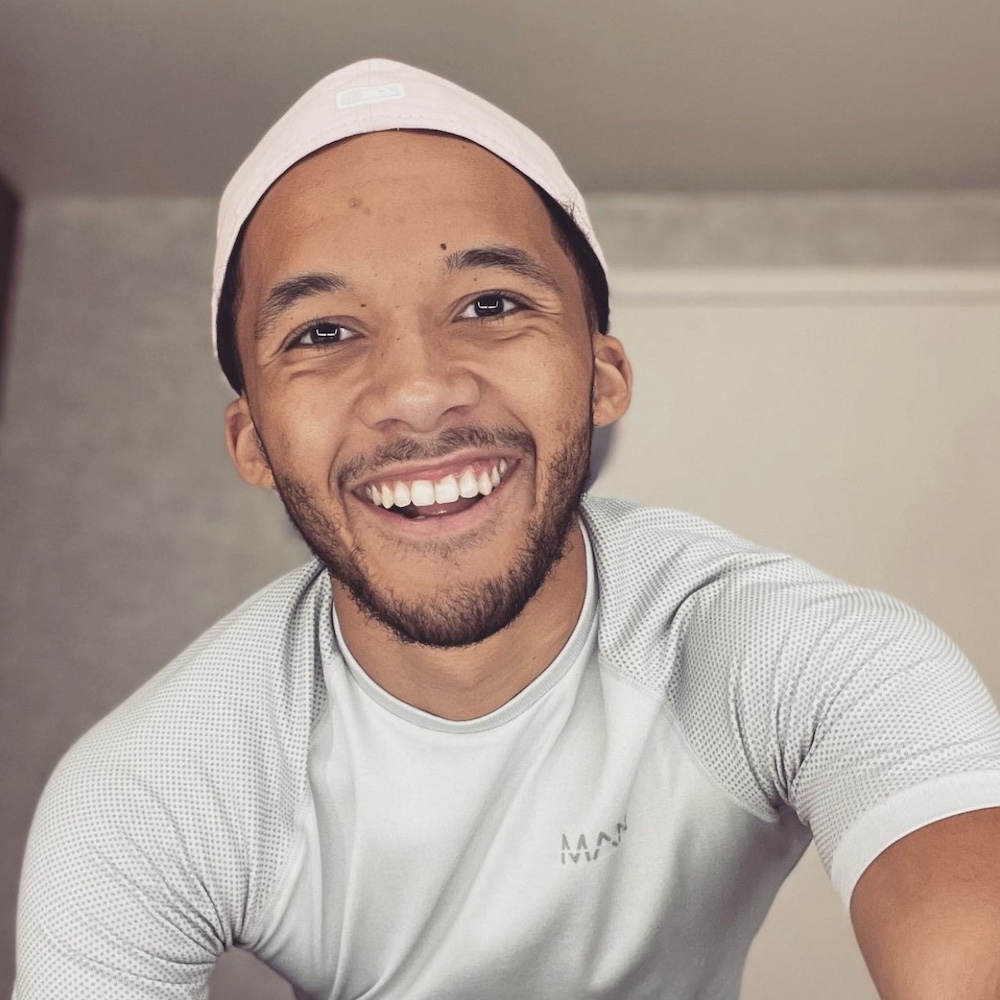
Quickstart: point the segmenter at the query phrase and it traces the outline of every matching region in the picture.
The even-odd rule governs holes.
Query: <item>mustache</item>
[[[382,444],[369,453],[353,457],[344,463],[337,476],[338,485],[343,490],[348,483],[364,478],[394,464],[418,460],[435,460],[457,450],[468,448],[487,450],[510,449],[534,454],[534,440],[526,431],[508,427],[487,428],[471,426],[448,428],[432,439],[418,439],[403,436]]]

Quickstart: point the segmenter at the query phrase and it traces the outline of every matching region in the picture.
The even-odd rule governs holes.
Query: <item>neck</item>
[[[587,557],[580,524],[574,524],[562,555],[532,599],[508,626],[474,646],[439,648],[403,642],[390,629],[366,616],[340,582],[333,580],[333,601],[343,637],[355,659],[377,684],[399,700],[434,715],[454,721],[479,718],[501,707],[542,673],[562,649],[576,625],[584,603],[587,577]]]

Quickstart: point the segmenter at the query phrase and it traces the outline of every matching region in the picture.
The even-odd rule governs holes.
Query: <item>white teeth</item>
[[[473,466],[467,466],[459,476],[450,473],[435,483],[428,480],[415,480],[409,483],[397,481],[391,486],[387,484],[367,486],[366,493],[374,505],[388,509],[394,506],[398,508],[409,506],[425,507],[434,504],[446,504],[455,502],[460,498],[472,498],[480,495],[488,497],[501,482],[509,467],[506,460],[501,459],[488,470],[483,470],[477,475]]]
[[[434,485],[434,494],[436,503],[450,503],[459,499],[460,494],[458,482],[457,478],[453,475],[448,475]]]
[[[479,495],[479,488],[476,476],[471,466],[463,471],[458,481],[459,495],[463,498],[470,498]]]
[[[411,483],[410,488],[410,495],[412,504],[416,506],[428,506],[435,503],[435,493],[434,486],[429,480],[416,480]]]

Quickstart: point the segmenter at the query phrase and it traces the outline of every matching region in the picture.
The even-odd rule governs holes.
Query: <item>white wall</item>
[[[207,352],[207,303],[214,207],[208,199],[52,199],[29,203],[15,296],[4,409],[0,424],[0,760],[0,995],[8,992],[13,970],[13,899],[29,817],[46,776],[71,741],[241,598],[302,558],[303,550],[272,498],[242,486],[231,471],[222,446],[220,411],[229,396]],[[988,429],[998,426],[989,374],[998,370],[996,295],[893,298],[788,297],[773,266],[737,295],[688,288],[695,272],[664,277],[682,290],[623,285],[615,325],[640,363],[636,404],[606,475],[611,491],[698,510],[764,542],[796,551],[841,574],[894,589],[937,617],[986,667],[996,664],[997,533],[997,455]],[[594,213],[612,263],[635,264],[635,247],[654,264],[892,263],[1000,266],[1000,230],[981,221],[998,218],[999,194],[966,198],[874,199],[867,208],[849,200],[836,211],[802,200],[797,208],[773,199],[647,201],[646,210],[598,198]],[[843,915],[821,884],[791,883],[778,905],[792,909],[794,926],[754,950],[746,987],[771,998],[786,996],[861,997],[863,987],[835,978],[821,953],[816,967],[787,958],[803,936],[821,940]],[[251,966],[228,960],[214,981],[214,1000],[288,996]],[[753,291],[769,280],[779,289],[769,298]],[[663,473],[654,482],[634,475],[652,467]]]

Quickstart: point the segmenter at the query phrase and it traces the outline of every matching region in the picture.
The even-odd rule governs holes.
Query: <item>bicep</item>
[[[862,953],[883,1000],[996,1000],[1000,995],[1000,808],[989,808],[960,814],[927,825],[890,845],[864,871],[857,883],[850,901],[851,918]]]

